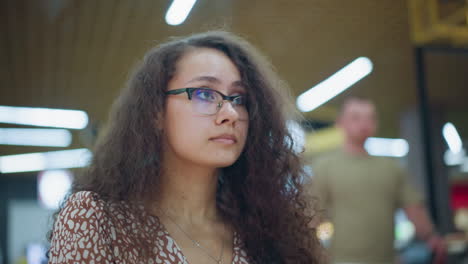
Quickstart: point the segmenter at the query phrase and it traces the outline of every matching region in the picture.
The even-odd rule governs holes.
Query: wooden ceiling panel
[[[6,98],[6,91],[14,87],[14,77],[13,73],[14,69],[13,64],[13,60],[11,52],[9,36],[8,17],[7,13],[6,2],[0,2],[0,32],[2,32],[0,39],[0,88],[1,86],[0,93],[0,99],[1,97],[5,98],[2,101],[6,102],[7,100],[11,103],[15,103],[11,97]]]
[[[43,28],[42,29],[43,36],[42,40],[43,44],[42,46],[43,50],[43,60],[42,64],[43,66],[40,70],[43,80],[43,87],[45,98],[39,98],[46,100],[48,103],[42,106],[47,107],[56,107],[58,101],[57,98],[55,88],[55,76],[57,68],[56,63],[57,62],[56,55],[57,46],[58,42],[56,32],[57,24],[53,22],[54,18],[47,16],[45,10],[45,6],[41,15],[41,19]],[[41,106],[41,102],[36,101],[35,103],[29,103],[29,105],[34,106]]]
[[[100,61],[97,65],[95,79],[90,79],[94,84],[89,85],[95,85],[95,96],[101,100],[107,105],[110,105],[114,98],[114,94],[108,92],[113,91],[114,87],[120,87],[124,81],[125,76],[120,72],[123,67],[125,68],[129,66],[124,65],[121,55],[122,53],[123,42],[125,42],[125,34],[130,26],[128,23],[130,18],[136,7],[134,1],[120,1],[117,5],[113,15],[114,16],[110,30],[106,40],[102,43],[103,52],[100,57]],[[102,117],[103,112],[98,114]]]
[[[148,41],[148,36],[150,36],[150,27],[154,27],[151,22],[154,17],[161,14],[155,12],[155,9],[161,5],[158,1],[135,1],[133,9],[129,16],[120,48],[120,52],[117,56],[122,60],[124,65],[131,66],[135,61],[139,54],[143,53]]]
[[[6,32],[9,43],[8,47],[11,58],[11,64],[13,84],[6,97],[12,100],[14,104],[18,103],[18,98],[27,87],[26,82],[26,73],[25,69],[26,65],[25,50],[25,35],[21,33],[25,31],[25,20],[20,18],[25,15],[24,13],[24,4],[22,1],[16,2],[10,1],[6,1],[2,4],[6,5],[5,9],[7,10],[7,32]]]
[[[80,105],[90,99],[90,93],[86,92],[86,74],[90,67],[90,53],[92,49],[92,33],[97,21],[98,13],[98,6],[101,1],[93,1],[85,0],[80,2],[80,4],[76,11],[77,12],[76,37],[70,52],[69,56],[71,67],[70,78],[68,86],[69,90],[68,91],[74,99],[76,106],[72,107],[73,108],[83,107],[81,109],[87,106],[85,105]]]
[[[56,57],[55,88],[55,92],[57,95],[57,100],[63,105],[69,105],[74,98],[70,96],[71,88],[69,85],[70,75],[74,61],[71,60],[72,56],[73,44],[75,41],[75,32],[77,29],[77,25],[79,22],[77,18],[76,6],[76,2],[71,2],[66,9],[62,11],[56,22],[57,26],[56,30]]]
[[[24,96],[29,96],[40,102],[45,102],[45,98],[47,97],[47,93],[43,86],[42,61],[44,56],[43,49],[44,42],[43,41],[43,20],[40,15],[42,13],[37,11],[41,9],[39,0],[34,2],[28,3],[26,7],[26,13],[23,19],[25,19],[27,28],[24,33],[26,37],[26,48],[25,52],[27,60],[27,66],[25,70],[28,74],[27,83],[30,92],[25,94]]]
[[[96,85],[101,77],[101,66],[105,58],[103,57],[107,50],[112,49],[118,43],[111,43],[108,41],[112,30],[113,21],[116,15],[119,2],[115,1],[111,5],[106,1],[98,1],[96,20],[91,32],[91,45],[89,50],[82,50],[83,54],[87,59],[82,85],[80,89],[87,92],[92,91],[93,97],[101,99],[101,92],[107,87],[98,87]]]

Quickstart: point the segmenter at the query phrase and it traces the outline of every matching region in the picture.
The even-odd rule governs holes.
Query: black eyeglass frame
[[[245,95],[235,95],[231,96],[225,95],[222,93],[216,90],[209,88],[199,88],[189,87],[187,88],[183,88],[171,90],[165,92],[166,95],[176,95],[181,93],[186,92],[188,96],[188,99],[191,100],[193,91],[198,90],[206,90],[213,91],[217,93],[221,96],[223,100],[232,101],[239,97],[245,97]]]
[[[171,90],[165,92],[166,95],[175,95],[180,94],[186,92],[189,100],[192,100],[192,93],[196,90],[206,90],[215,92],[221,96],[222,97],[222,101],[218,102],[218,108],[222,108],[223,102],[227,100],[227,101],[234,102],[234,100],[240,97],[245,97],[243,94],[230,96],[224,94],[216,90],[209,88],[204,88],[196,87],[198,88],[193,87],[189,87],[187,88],[183,88]],[[246,97],[245,99],[245,104],[244,104],[247,108],[247,102]]]

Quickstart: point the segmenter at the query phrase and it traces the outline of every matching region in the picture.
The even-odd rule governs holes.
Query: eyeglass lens
[[[201,114],[209,115],[213,115],[217,113],[224,102],[222,97],[219,93],[214,90],[208,89],[204,89],[200,88],[193,91],[191,96],[192,98],[192,104],[195,111]],[[248,113],[245,102],[245,96],[240,96],[233,100],[234,101],[229,101],[234,109],[238,112],[239,118],[243,120],[248,119]]]

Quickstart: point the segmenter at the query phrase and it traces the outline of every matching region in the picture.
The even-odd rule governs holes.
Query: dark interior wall
[[[9,201],[13,199],[18,200],[33,200],[37,199],[37,183],[35,174],[14,174],[4,175],[0,174],[0,245],[3,259],[2,263],[7,263],[8,257],[8,240],[7,236],[8,220],[8,205]]]

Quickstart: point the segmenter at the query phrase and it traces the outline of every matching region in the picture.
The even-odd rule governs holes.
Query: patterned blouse
[[[181,250],[157,217],[147,213],[143,206],[132,206],[128,203],[124,202],[109,204],[99,198],[95,192],[82,191],[71,195],[64,207],[59,214],[55,223],[52,238],[49,259],[49,263],[144,263],[189,264]],[[248,259],[239,238],[235,233],[234,242],[232,264],[249,264]],[[144,245],[151,252],[141,261],[141,249]]]

